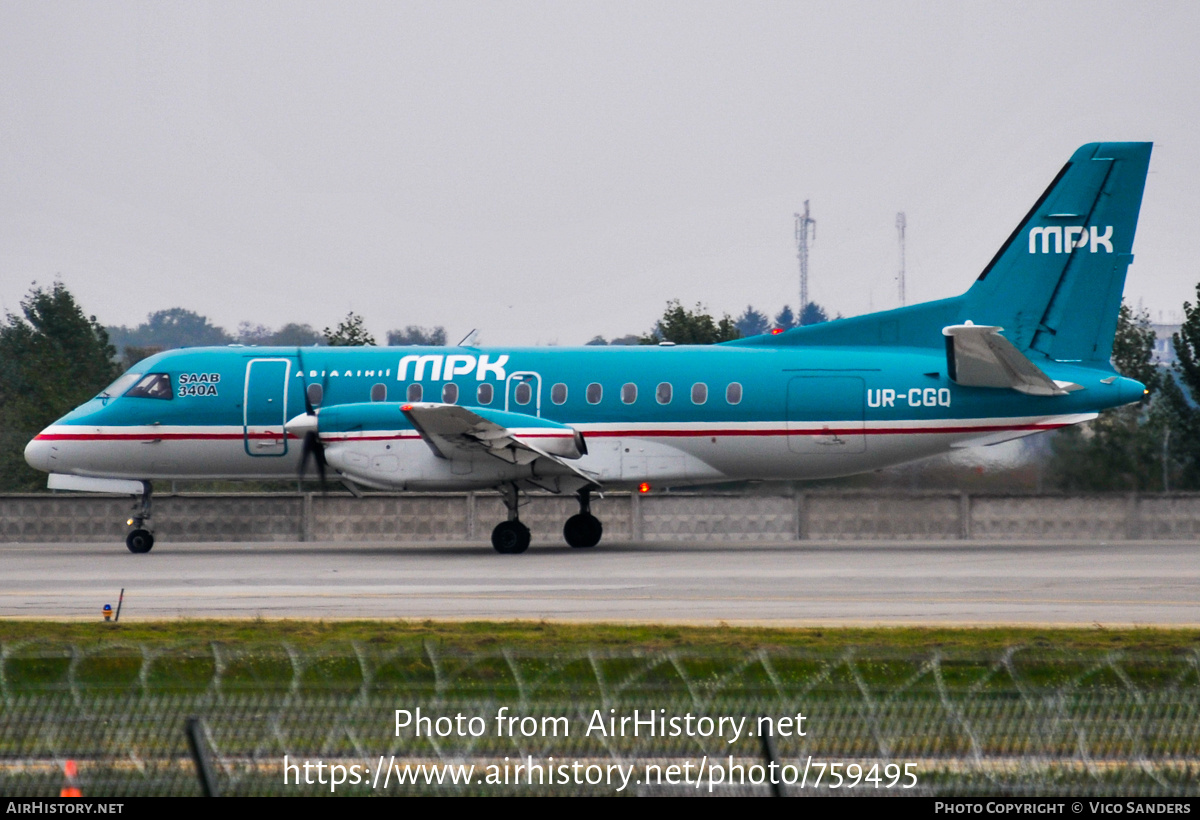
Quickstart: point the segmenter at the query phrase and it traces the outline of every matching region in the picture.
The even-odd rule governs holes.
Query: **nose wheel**
[[[152,549],[154,542],[154,535],[148,530],[139,528],[131,531],[126,538],[126,545],[130,552],[137,554],[142,554],[147,553]]]
[[[150,481],[143,481],[143,492],[140,502],[134,505],[134,513],[128,523],[134,528],[127,534],[126,545],[130,552],[137,554],[149,553],[154,544],[154,537],[152,531],[145,526],[151,517],[152,487]]]

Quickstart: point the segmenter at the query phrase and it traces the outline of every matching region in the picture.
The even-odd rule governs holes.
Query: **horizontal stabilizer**
[[[955,382],[963,386],[1009,388],[1025,394],[1039,396],[1055,396],[1081,389],[1080,385],[1052,380],[1010,342],[1000,335],[1001,327],[969,324],[946,326],[942,331],[946,344],[948,376]]]

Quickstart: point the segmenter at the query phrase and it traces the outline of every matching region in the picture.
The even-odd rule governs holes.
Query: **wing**
[[[1030,395],[1055,396],[1082,389],[1080,385],[1052,380],[1010,342],[999,334],[1000,327],[965,324],[945,327],[942,332],[946,339],[948,375],[958,384],[968,386],[1008,388]]]
[[[413,403],[402,405],[401,411],[437,456],[445,459],[468,458],[478,454],[486,454],[511,464],[526,465],[542,459],[559,466],[593,484],[599,483],[595,476],[569,463],[568,459],[578,458],[587,452],[582,437],[574,428],[539,418],[522,414],[435,403]]]

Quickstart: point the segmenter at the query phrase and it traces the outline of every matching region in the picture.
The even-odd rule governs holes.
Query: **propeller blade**
[[[304,365],[303,359],[300,347],[297,347],[296,354],[302,377],[303,395],[305,410],[306,414],[310,416],[315,415],[315,410],[309,398],[308,387],[308,375]]]
[[[310,455],[313,459],[316,466],[322,493],[326,492],[326,479],[327,463],[324,453],[324,446],[320,440],[316,418],[317,414],[309,395],[308,372],[305,368],[301,349],[297,347],[296,354],[302,377],[304,403],[307,422],[299,417],[288,423],[298,432],[304,430],[299,473],[300,478],[304,479]],[[326,387],[324,377],[321,384],[322,400]]]
[[[322,493],[326,488],[326,482],[327,462],[323,452],[324,448],[316,431],[309,431],[304,434],[299,472],[301,480],[305,476],[309,459],[312,458],[315,463],[319,480],[321,484]]]

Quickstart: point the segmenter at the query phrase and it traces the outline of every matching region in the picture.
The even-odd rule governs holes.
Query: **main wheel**
[[[154,542],[154,538],[151,532],[144,529],[135,529],[128,534],[126,540],[127,547],[131,553],[142,554],[147,553],[152,549]]]
[[[589,548],[595,546],[601,540],[603,529],[602,524],[599,519],[588,513],[580,513],[569,518],[564,526],[563,532],[565,540],[571,547],[580,548]]]
[[[497,552],[503,554],[520,554],[528,549],[531,538],[531,533],[525,525],[518,521],[504,521],[497,525],[492,532],[492,545]]]

